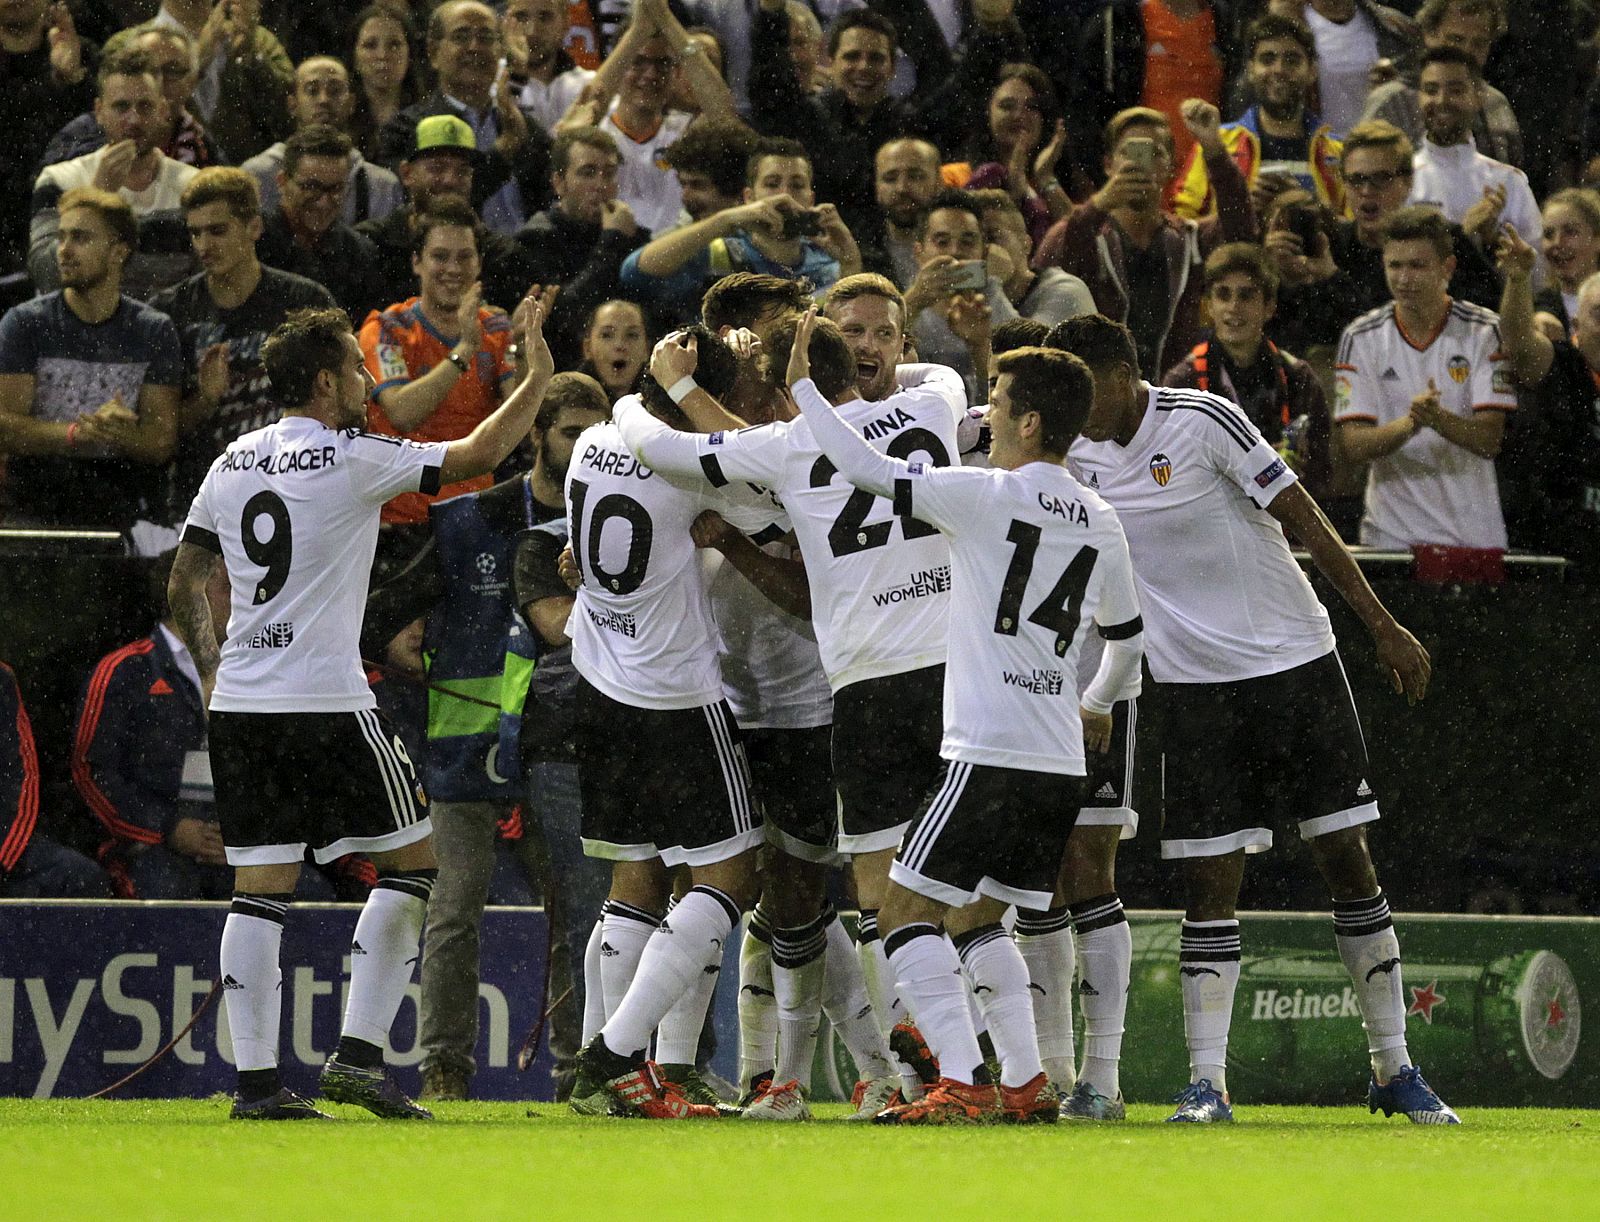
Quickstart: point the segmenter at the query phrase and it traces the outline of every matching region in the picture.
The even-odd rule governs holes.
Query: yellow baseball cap
[[[455,153],[476,162],[478,154],[474,134],[470,126],[458,116],[447,114],[438,114],[423,118],[417,125],[414,149],[408,160],[427,153],[436,152]]]

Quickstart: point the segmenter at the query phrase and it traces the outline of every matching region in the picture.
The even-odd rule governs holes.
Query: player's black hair
[[[344,338],[351,333],[349,318],[342,309],[330,307],[292,310],[263,344],[261,355],[275,398],[282,407],[290,410],[303,407],[311,401],[317,374],[325,370],[338,376],[344,366],[348,351]]]
[[[1126,365],[1137,374],[1140,368],[1137,345],[1130,329],[1124,324],[1097,313],[1064,320],[1052,327],[1043,346],[1068,352],[1078,356],[1094,374],[1110,371],[1118,365]]]
[[[734,272],[719,279],[705,292],[701,302],[702,321],[712,332],[720,332],[723,327],[751,327],[773,313],[802,313],[811,300],[809,282],[764,273]]]
[[[838,399],[856,384],[856,362],[854,354],[837,324],[824,316],[818,316],[808,348],[810,363],[810,376],[821,393],[831,401]],[[779,385],[784,384],[790,354],[801,320],[797,317],[787,319],[771,331],[766,346],[766,368],[768,381]]]
[[[701,324],[693,324],[680,330],[695,338],[698,357],[693,377],[699,387],[719,401],[725,398],[733,388],[738,374],[738,359],[731,348],[713,332]],[[679,428],[688,429],[692,428],[683,412],[654,378],[647,373],[641,380],[640,396],[644,406],[659,418]]]
[[[1049,331],[1048,325],[1033,319],[1020,317],[1002,323],[994,329],[991,339],[991,355],[997,357],[1015,349],[1029,347],[1043,347]]]
[[[1008,375],[1009,417],[1016,419],[1030,412],[1039,413],[1041,424],[1041,449],[1057,459],[1064,457],[1086,420],[1094,398],[1094,379],[1087,364],[1072,353],[1053,348],[1023,347],[1004,353],[996,362],[996,372],[1003,377]]]

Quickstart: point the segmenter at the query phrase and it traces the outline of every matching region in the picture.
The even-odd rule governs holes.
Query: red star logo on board
[[[1549,1001],[1546,1026],[1550,1029],[1558,1028],[1564,1023],[1566,1015],[1561,1003],[1559,993]]]
[[[1433,1008],[1446,1002],[1447,998],[1436,990],[1436,980],[1423,987],[1411,986],[1412,1002],[1407,1012],[1407,1016],[1420,1015],[1424,1021],[1431,1025]]]

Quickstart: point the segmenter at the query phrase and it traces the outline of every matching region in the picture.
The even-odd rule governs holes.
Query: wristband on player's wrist
[[[697,388],[697,384],[692,375],[686,375],[665,390],[675,404],[681,404],[685,398]]]

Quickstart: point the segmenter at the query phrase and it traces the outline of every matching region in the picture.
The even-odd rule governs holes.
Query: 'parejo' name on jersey
[[[582,465],[603,474],[612,474],[622,478],[650,479],[653,472],[635,459],[631,454],[625,451],[617,451],[590,444],[585,450],[580,461]]]
[[[293,472],[314,471],[333,466],[336,460],[336,449],[332,446],[320,446],[263,455],[258,464],[256,451],[247,449],[236,449],[225,452],[216,469],[221,472],[249,471],[253,469],[269,476]]]

